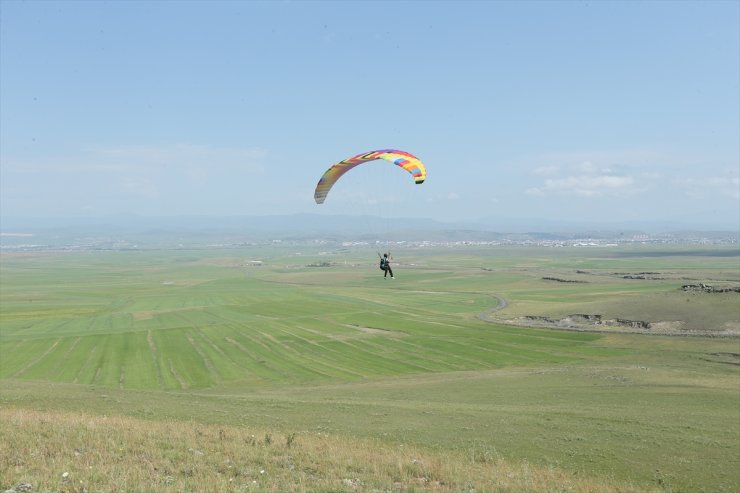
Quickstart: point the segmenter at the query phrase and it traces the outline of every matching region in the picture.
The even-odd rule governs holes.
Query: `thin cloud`
[[[163,171],[194,175],[195,169],[237,169],[244,172],[264,173],[263,162],[267,155],[267,151],[260,148],[221,148],[188,144],[175,144],[163,146],[128,146],[94,147],[82,149],[75,155],[58,158],[39,158],[32,161],[22,160],[4,159],[3,167],[6,171],[32,173],[63,173],[67,174],[86,173],[118,174]],[[202,178],[202,170],[198,176]]]
[[[575,195],[585,197],[598,197],[608,195],[615,195],[635,193],[639,190],[634,187],[634,179],[630,176],[598,175],[579,175],[545,180],[544,186],[531,188],[528,191],[529,194],[542,196],[551,193],[567,195]]]
[[[426,197],[425,201],[430,204],[435,203],[444,203],[454,201],[460,201],[460,194],[456,192],[448,192],[446,193],[440,193],[430,196]]]
[[[544,182],[526,190],[527,195],[540,196],[546,196],[552,194],[586,197],[598,197],[633,194],[646,190],[646,188],[636,186],[636,180],[630,171],[630,166],[623,164],[602,164],[593,159],[580,159],[574,160],[572,156],[561,156],[557,159],[563,159],[562,164],[551,164],[535,167],[530,174],[539,178],[543,178]]]
[[[166,146],[137,146],[98,148],[90,150],[101,163],[108,166],[112,164],[129,171],[156,170],[179,173],[197,180],[202,180],[206,174],[205,170],[234,169],[251,173],[264,173],[264,168],[262,162],[267,154],[264,149],[256,148],[220,148],[188,144],[177,144]]]
[[[108,186],[121,195],[150,199],[160,198],[177,183],[194,187],[204,186],[212,179],[233,175],[237,179],[245,174],[262,176],[265,172],[264,162],[268,152],[260,148],[224,148],[187,144],[175,144],[162,146],[123,146],[93,147],[82,149],[75,155],[57,158],[42,158],[30,161],[3,160],[3,172],[13,174],[43,174],[49,176],[57,176],[61,179],[77,179],[101,188]]]
[[[208,171],[207,167],[203,166],[195,166],[191,165],[186,167],[183,171],[184,175],[191,183],[196,184],[205,184],[208,180]]]
[[[156,199],[160,195],[158,186],[150,180],[142,178],[132,178],[128,177],[121,180],[119,184],[119,189],[122,193],[135,196],[138,196],[151,199]]]
[[[552,165],[548,166],[541,166],[536,168],[532,170],[532,174],[538,176],[552,176],[557,174],[560,170],[560,166]]]
[[[624,151],[605,151],[550,153],[531,158],[519,166],[530,169],[529,174],[537,182],[525,189],[525,193],[531,196],[557,195],[592,198],[597,197],[634,195],[652,191],[666,194],[682,192],[693,196],[704,195],[709,190],[727,196],[737,197],[737,185],[732,185],[732,178],[697,178],[696,174],[707,168],[701,162],[714,161],[718,164],[708,168],[715,168],[731,158],[727,156],[692,156],[685,153],[678,155],[653,151],[628,150]]]
[[[678,179],[676,182],[686,195],[692,198],[705,199],[721,196],[736,199],[740,199],[740,177],[716,176],[711,176],[707,177],[694,177]]]

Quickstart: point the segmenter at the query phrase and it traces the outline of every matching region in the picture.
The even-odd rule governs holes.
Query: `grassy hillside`
[[[570,249],[516,249],[399,250],[395,255],[396,280],[383,279],[370,252],[324,252],[300,247],[259,249],[161,252],[91,252],[2,255],[0,295],[0,405],[12,420],[34,408],[43,414],[23,424],[29,434],[37,433],[38,421],[79,422],[78,414],[127,417],[132,428],[155,426],[227,426],[232,434],[244,429],[300,439],[321,436],[343,445],[336,454],[356,454],[368,439],[385,451],[404,445],[454,471],[439,476],[482,477],[477,489],[528,490],[524,482],[501,483],[476,467],[535,468],[541,490],[553,490],[558,481],[576,491],[662,488],[673,491],[735,491],[740,485],[740,396],[738,392],[738,338],[678,338],[616,333],[570,332],[500,325],[478,317],[505,301],[509,306],[481,318],[505,320],[525,315],[562,316],[580,312],[655,322],[681,320],[687,333],[726,334],[739,324],[738,294],[685,293],[679,289],[686,282],[740,283],[737,254],[732,250]],[[35,466],[37,481],[47,472],[49,484],[58,479],[47,463],[4,469],[0,487],[11,487]],[[343,464],[338,472],[325,472],[324,490],[352,491],[352,465]],[[367,491],[396,483],[392,474],[371,482],[381,465],[359,472]],[[434,490],[431,483],[417,482],[414,474],[399,481],[408,489]],[[436,482],[439,491],[460,491],[466,486],[456,479]],[[5,446],[24,441],[7,424],[2,429]],[[64,442],[64,429],[47,432]],[[157,427],[162,436],[179,432]],[[298,492],[306,475],[300,481],[289,488]],[[628,278],[648,271],[647,279]]]
[[[0,466],[0,478],[16,475],[22,469],[24,481],[17,485],[31,485],[33,490],[52,491],[257,491],[279,492],[422,491],[450,492],[465,491],[500,491],[521,492],[542,491],[603,492],[638,491],[632,484],[613,480],[598,480],[523,463],[512,464],[500,458],[431,451],[411,446],[394,446],[377,440],[357,439],[350,441],[324,434],[279,435],[253,428],[149,421],[127,417],[104,417],[73,413],[0,410],[0,417],[8,426],[0,426],[0,452],[5,459]],[[8,446],[13,443],[24,443],[24,448]]]

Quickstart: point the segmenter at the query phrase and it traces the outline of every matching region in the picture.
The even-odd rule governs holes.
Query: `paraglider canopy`
[[[341,161],[333,165],[323,174],[316,187],[314,197],[317,204],[322,204],[331,188],[343,174],[358,165],[375,160],[384,160],[394,164],[404,169],[412,175],[416,184],[422,184],[426,177],[426,169],[424,165],[417,157],[410,153],[404,151],[391,149],[382,149],[359,154]]]

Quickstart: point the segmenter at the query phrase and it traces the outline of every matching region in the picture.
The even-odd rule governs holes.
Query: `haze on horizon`
[[[1,0],[0,19],[0,217],[71,217],[131,214],[146,216],[222,216],[353,213],[466,221],[489,217],[577,222],[663,221],[715,229],[740,229],[740,2],[697,2],[93,2]],[[418,187],[398,169],[374,167],[347,174],[320,207],[313,202],[313,187],[328,166],[351,155],[379,148],[400,148],[418,155],[428,167],[427,181]]]

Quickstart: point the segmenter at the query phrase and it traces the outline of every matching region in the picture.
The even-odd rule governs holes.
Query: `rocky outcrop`
[[[740,293],[740,287],[715,287],[715,286],[703,283],[696,284],[687,284],[683,285],[681,289],[684,291],[699,291],[709,293],[720,293],[735,292]]]
[[[620,318],[612,319],[604,319],[602,315],[598,314],[572,314],[560,319],[556,319],[544,316],[529,315],[522,317],[523,321],[536,324],[538,323],[558,327],[569,327],[574,328],[588,326],[600,326],[648,330],[651,328],[651,323],[646,321],[624,319]]]

